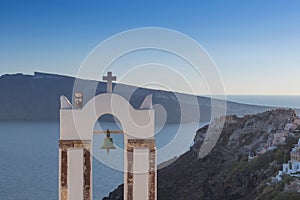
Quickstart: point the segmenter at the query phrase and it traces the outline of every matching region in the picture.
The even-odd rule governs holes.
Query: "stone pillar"
[[[60,182],[60,192],[59,197],[60,195],[60,200],[67,200],[68,194],[68,153],[66,149],[61,149],[60,152],[60,178],[59,176]]]
[[[91,157],[90,148],[86,149],[86,147],[83,152],[84,154],[83,159],[84,157],[84,167],[83,165],[84,172],[84,176],[83,181],[84,179],[83,191],[84,195],[83,193],[84,200],[90,200],[92,199],[91,188]]]
[[[89,140],[61,140],[59,141],[60,153],[60,162],[59,171],[60,169],[59,178],[60,183],[59,185],[60,189],[58,190],[60,191],[59,198],[61,200],[68,200],[68,196],[70,191],[68,189],[68,174],[69,170],[68,161],[69,161],[68,154],[68,150],[71,149],[83,149],[83,158],[82,162],[83,166],[83,174],[81,175],[83,180],[83,194],[84,200],[91,200],[92,198],[91,183],[91,152],[90,154],[91,148],[91,141]],[[80,173],[78,176],[80,177]]]
[[[155,139],[128,139],[127,144],[127,172],[125,172],[127,176],[127,179],[124,186],[124,197],[128,200],[134,200],[133,189],[134,184],[135,184],[134,180],[133,161],[134,163],[133,156],[134,148],[148,148],[149,150],[149,165],[148,192],[148,200],[156,200],[157,198],[156,186],[157,184],[156,167],[156,150]]]
[[[157,193],[156,188],[157,183],[156,168],[156,148],[157,147],[153,146],[149,148],[149,183],[148,187],[149,193],[149,200],[156,200]]]
[[[127,150],[127,181],[126,185],[127,190],[127,194],[125,194],[127,198],[125,199],[129,200],[133,200],[133,177],[134,179],[133,174],[133,149],[132,147],[128,147]]]

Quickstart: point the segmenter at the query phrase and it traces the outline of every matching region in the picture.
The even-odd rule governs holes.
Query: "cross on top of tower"
[[[112,81],[116,81],[117,79],[117,77],[116,76],[112,76],[112,72],[107,72],[107,76],[103,76],[103,80],[106,81],[107,81],[107,93],[112,93]]]

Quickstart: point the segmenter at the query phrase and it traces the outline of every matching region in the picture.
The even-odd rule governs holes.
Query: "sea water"
[[[19,122],[21,121],[9,122],[0,122],[0,134],[1,138],[0,149],[0,200],[43,200],[58,199],[58,154],[59,126],[59,122],[43,122],[39,121],[31,122]],[[114,162],[118,163],[120,169],[123,168],[123,157],[112,150],[109,155],[100,149],[104,135],[94,135],[93,142],[93,199],[101,199],[123,182],[123,172],[106,165],[106,161]],[[192,124],[185,124],[181,126],[177,124],[169,124],[162,127],[156,127],[156,135],[158,158],[158,163],[165,161],[181,154],[188,150],[192,144],[198,125]],[[300,96],[227,96],[227,100],[256,105],[265,105],[283,107],[300,108]],[[124,148],[123,135],[113,135],[116,146],[120,149]],[[101,128],[103,129],[110,128],[114,129],[121,128],[114,124],[105,122],[95,126],[95,129]],[[203,123],[198,126],[203,126]]]
[[[255,105],[271,106],[278,107],[296,108],[300,108],[300,95],[227,95],[227,100],[235,102],[248,104]]]
[[[58,154],[59,126],[59,122],[44,122],[38,121],[24,122],[17,121],[13,122],[0,122],[0,134],[1,138],[0,153],[0,200],[33,200],[37,199],[41,200],[58,199]],[[119,170],[123,168],[123,154],[118,155],[112,149],[108,156],[104,150],[100,149],[104,135],[94,135],[93,142],[93,178],[93,199],[101,199],[106,196],[120,184],[123,183],[123,172]],[[175,124],[169,124],[162,127],[156,127],[156,134],[158,158],[158,163],[170,159],[183,153],[188,150],[193,141],[194,136],[197,128],[194,124],[184,124],[181,128]],[[112,135],[115,145],[120,149],[124,148],[124,141],[122,135]],[[103,122],[100,127],[96,126],[95,129],[102,128],[118,129],[117,124]],[[116,163],[120,169],[113,169],[105,163],[105,159]]]

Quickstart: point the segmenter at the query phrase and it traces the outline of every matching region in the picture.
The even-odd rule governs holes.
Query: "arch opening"
[[[124,153],[120,153],[124,148],[124,134],[110,134],[113,139],[113,143],[116,148],[109,151],[108,155],[106,151],[107,150],[99,148],[102,146],[106,134],[93,134],[92,149],[93,160],[92,163],[92,185],[93,199],[101,199],[106,196],[108,196],[110,191],[113,191],[116,187],[124,182],[124,173],[121,169],[124,169]],[[94,126],[94,131],[116,130],[123,130],[121,123],[118,118],[111,114],[104,114],[97,119]],[[109,162],[114,162],[120,169],[115,169],[105,164],[103,164]]]

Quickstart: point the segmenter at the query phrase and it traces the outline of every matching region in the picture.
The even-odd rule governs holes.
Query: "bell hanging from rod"
[[[106,137],[104,139],[102,146],[99,148],[104,149],[106,149],[107,153],[108,156],[109,154],[109,150],[112,149],[116,149],[116,148],[113,143],[113,139],[114,138],[110,137],[110,131],[108,128],[106,131]]]

